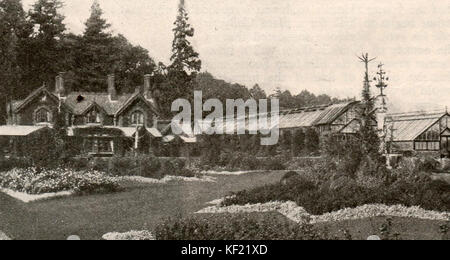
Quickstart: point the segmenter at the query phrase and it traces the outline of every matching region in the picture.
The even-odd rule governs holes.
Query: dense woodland
[[[64,3],[59,0],[37,0],[29,10],[25,11],[21,0],[0,0],[0,104],[0,123],[5,123],[6,105],[10,100],[21,99],[44,84],[53,87],[55,75],[60,72],[64,72],[66,86],[73,91],[90,91],[95,92],[106,91],[106,76],[115,73],[117,87],[120,92],[132,92],[142,83],[144,74],[151,74],[155,98],[160,106],[161,113],[166,116],[170,115],[170,105],[175,98],[190,97],[193,89],[203,90],[205,98],[216,98],[223,100],[230,98],[259,98],[275,97],[280,99],[280,103],[283,108],[291,108],[340,102],[326,95],[317,96],[305,90],[297,95],[278,89],[272,94],[268,94],[257,84],[251,88],[238,84],[232,84],[215,78],[209,73],[201,72],[201,61],[198,54],[190,44],[189,39],[194,36],[194,29],[189,23],[188,15],[184,5],[184,0],[180,0],[178,15],[174,23],[171,63],[166,65],[153,59],[145,48],[131,44],[122,34],[114,35],[110,32],[110,25],[102,16],[103,12],[98,2],[94,0],[90,12],[90,16],[85,22],[85,30],[80,36],[69,32],[64,21],[65,17],[60,12]]]

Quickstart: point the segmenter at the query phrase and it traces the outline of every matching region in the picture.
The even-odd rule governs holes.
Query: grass
[[[285,172],[272,172],[268,173],[254,173],[237,176],[217,176],[217,183],[191,182],[160,184],[139,184],[132,182],[124,182],[125,191],[116,193],[64,198],[25,204],[14,199],[0,192],[0,231],[5,232],[11,239],[30,240],[40,239],[45,240],[63,240],[72,235],[78,235],[84,240],[101,239],[102,235],[109,232],[127,232],[131,230],[151,230],[166,217],[179,215],[184,216],[191,214],[205,207],[207,202],[224,197],[230,193],[279,181]]]
[[[449,234],[445,235],[441,232],[440,226],[445,225],[449,226],[449,223],[445,221],[425,220],[412,218],[392,218],[392,223],[391,236],[398,232],[400,240],[450,240]],[[335,222],[331,222],[316,224],[314,226],[322,230],[326,230],[332,234],[342,234],[342,230],[347,230],[351,235],[353,240],[366,240],[369,236],[374,235],[382,236],[380,229],[386,222],[388,218],[386,217],[374,217],[376,218],[371,218],[356,220],[350,220]]]
[[[127,232],[131,230],[153,230],[155,226],[169,216],[187,216],[205,207],[207,202],[223,197],[229,193],[277,182],[285,173],[281,171],[266,173],[253,173],[237,176],[217,176],[217,183],[192,182],[161,184],[139,184],[132,182],[124,182],[125,191],[117,193],[63,198],[26,204],[0,193],[0,230],[13,239],[22,239],[27,240],[42,239],[46,240],[50,239],[63,240],[72,235],[79,235],[83,240],[92,239],[100,239],[103,234],[110,232]],[[442,239],[443,235],[440,231],[439,227],[444,224],[449,224],[442,221],[437,221],[403,218],[393,218],[393,231],[401,234],[400,239]],[[316,227],[326,230],[331,234],[342,234],[341,230],[345,229],[349,231],[353,239],[367,239],[368,235],[381,234],[379,229],[387,218],[370,218],[372,219],[353,220],[316,224]],[[256,218],[262,217],[255,213]]]

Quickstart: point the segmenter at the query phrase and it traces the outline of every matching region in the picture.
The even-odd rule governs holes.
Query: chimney
[[[146,74],[145,76],[144,74],[144,94],[145,98],[149,100],[152,99],[151,88],[151,76],[150,74]]]
[[[65,97],[66,95],[66,93],[64,81],[64,72],[61,72],[57,74],[59,75],[55,77],[55,91],[58,95],[60,97]]]
[[[111,101],[116,101],[118,100],[117,96],[117,92],[115,86],[115,76],[114,74],[110,74],[109,76],[108,74],[108,80],[107,78],[108,86],[108,93]]]

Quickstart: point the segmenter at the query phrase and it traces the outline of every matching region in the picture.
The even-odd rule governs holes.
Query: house
[[[55,89],[51,90],[45,85],[32,92],[29,96],[24,99],[10,102],[7,107],[8,121],[7,126],[0,126],[0,136],[7,145],[3,150],[19,155],[26,149],[26,137],[44,128],[53,128],[56,120],[61,120],[66,127],[68,134],[68,143],[75,148],[75,153],[82,155],[107,156],[123,154],[135,148],[143,152],[148,152],[157,145],[162,136],[158,129],[158,114],[155,102],[152,97],[150,75],[145,75],[143,87],[138,87],[136,93],[127,93],[117,94],[114,75],[109,75],[107,79],[108,89],[106,93],[68,92],[65,87],[63,74],[61,73],[55,78]]]

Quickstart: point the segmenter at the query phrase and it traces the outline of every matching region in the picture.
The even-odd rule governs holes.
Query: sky
[[[256,82],[270,94],[277,87],[290,90],[294,95],[305,89],[317,94],[326,94],[336,97],[360,97],[364,68],[356,56],[366,53],[378,59],[370,64],[371,79],[375,76],[378,64],[382,62],[390,80],[387,92],[392,112],[405,111],[443,109],[450,104],[450,18],[450,1],[426,0],[385,0],[371,1],[349,0],[304,0],[186,0],[190,21],[196,31],[192,43],[200,55],[203,65],[202,71],[208,71],[218,78],[252,87]],[[132,43],[147,48],[154,60],[169,63],[173,35],[172,30],[177,11],[178,0],[99,0],[105,17],[112,26],[113,33],[123,33]],[[82,33],[93,0],[66,0],[63,12],[68,29],[75,33]],[[35,0],[23,0],[24,6],[29,7]]]

